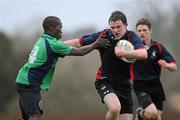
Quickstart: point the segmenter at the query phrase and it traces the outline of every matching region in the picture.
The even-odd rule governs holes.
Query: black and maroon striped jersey
[[[134,80],[160,80],[161,71],[161,67],[159,66],[157,62],[161,59],[162,59],[169,63],[174,62],[175,62],[174,58],[172,56],[166,49],[163,45],[155,41],[152,41],[152,43],[149,49],[147,50],[148,54],[148,58],[145,60],[139,60],[135,62],[133,66],[134,72],[133,71],[134,75],[133,73],[134,77]]]
[[[128,40],[134,45],[135,49],[144,48],[144,46],[142,42],[138,36],[132,31],[129,31],[127,30],[123,37],[120,39],[116,40],[110,29],[106,29],[100,32],[94,33],[90,35],[86,35],[80,38],[80,44],[83,45],[91,44],[92,43],[100,36],[107,38],[110,40],[110,47],[104,48],[100,48],[99,50],[101,59],[101,63],[102,63],[98,70],[98,72],[96,78],[98,80],[105,78],[116,80],[122,79],[125,80],[130,79],[130,68],[131,64],[127,63],[116,57],[114,49],[118,41],[124,39]]]

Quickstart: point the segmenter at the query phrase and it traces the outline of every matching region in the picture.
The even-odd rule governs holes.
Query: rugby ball
[[[117,46],[122,48],[122,50],[127,51],[135,50],[134,49],[134,45],[130,42],[127,40],[119,40],[117,44]],[[124,61],[124,62],[131,63],[135,62],[136,59],[127,57],[121,57],[120,59]]]

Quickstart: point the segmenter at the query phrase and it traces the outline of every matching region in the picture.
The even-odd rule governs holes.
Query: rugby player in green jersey
[[[109,42],[108,40],[100,37],[93,44],[89,45],[79,48],[71,47],[67,45],[65,45],[63,41],[59,40],[62,36],[62,24],[61,20],[57,17],[53,16],[49,16],[44,19],[43,24],[44,33],[42,34],[35,44],[29,56],[28,62],[20,69],[16,79],[16,85],[17,91],[19,95],[19,103],[22,115],[22,119],[25,120],[40,120],[43,112],[42,109],[42,103],[40,91],[43,90],[48,90],[50,86],[53,75],[58,58],[62,58],[65,56],[81,56],[86,54],[97,48],[104,47],[108,46]]]

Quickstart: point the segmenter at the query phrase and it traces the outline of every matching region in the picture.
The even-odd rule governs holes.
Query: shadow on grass
[[[70,112],[54,113],[46,113],[46,111],[43,115],[42,120],[104,120],[105,114],[106,113],[96,112]],[[18,120],[20,115],[19,113],[0,113],[0,120]],[[177,113],[171,113],[167,112],[169,113],[164,113],[162,119],[163,120],[179,120],[180,116],[180,112],[179,114]]]

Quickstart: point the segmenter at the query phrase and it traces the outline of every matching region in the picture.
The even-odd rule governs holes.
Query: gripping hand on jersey
[[[96,48],[108,48],[106,47],[110,46],[110,42],[109,39],[101,37],[100,35],[96,40],[95,42],[96,46]]]

